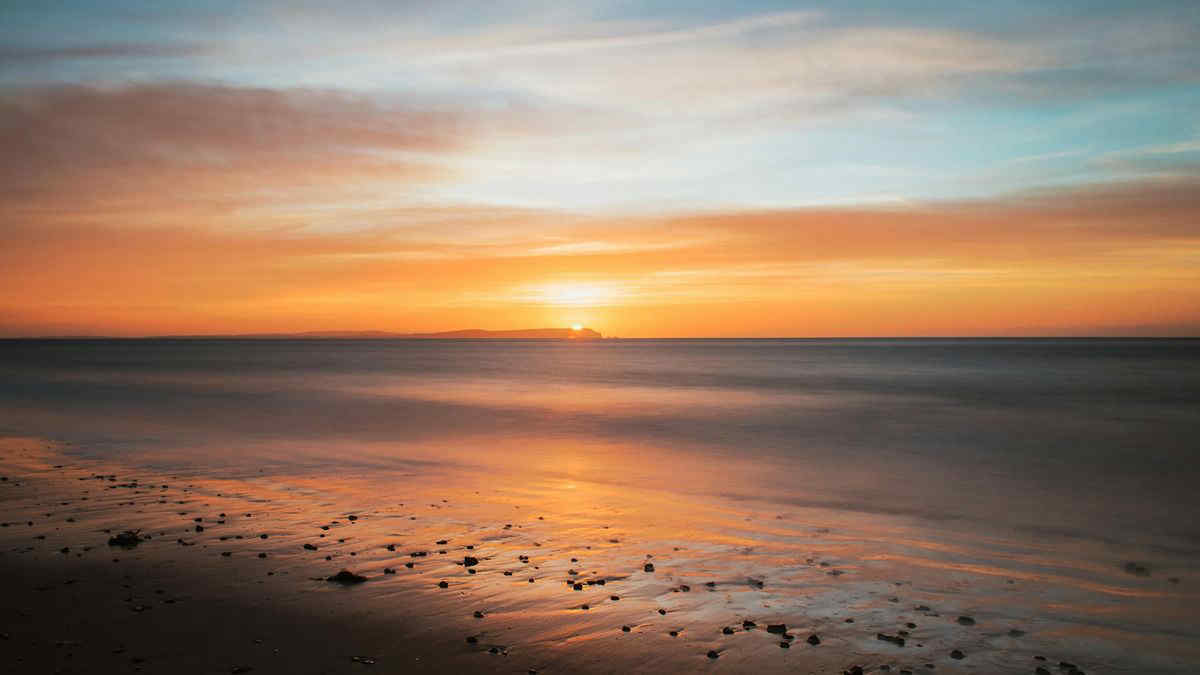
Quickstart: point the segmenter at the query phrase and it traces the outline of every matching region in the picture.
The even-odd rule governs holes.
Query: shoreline
[[[15,583],[2,627],[4,649],[20,661],[15,672],[92,672],[218,673],[253,667],[254,672],[357,672],[365,667],[394,671],[599,672],[723,670],[729,672],[842,672],[858,665],[866,672],[1032,672],[1040,664],[1074,663],[1085,672],[1108,672],[1104,628],[1058,627],[1004,597],[1053,580],[945,567],[922,578],[921,568],[899,558],[895,543],[920,532],[889,531],[892,561],[852,538],[865,536],[813,524],[797,527],[798,515],[755,513],[720,503],[675,514],[666,500],[578,484],[557,493],[493,491],[474,483],[426,485],[398,482],[393,495],[347,482],[291,479],[270,490],[260,482],[137,471],[135,476],[101,472],[102,462],[67,457],[24,438],[5,442],[0,567]],[[1145,660],[1139,672],[1182,672],[1189,646],[1174,644],[1184,652]],[[135,528],[151,538],[128,550],[106,544],[111,534]],[[1154,572],[1141,594],[1186,590]],[[345,568],[368,579],[347,587],[325,579]],[[1169,648],[1171,642],[1147,637],[1140,649]],[[1124,589],[1100,587],[1090,592],[1129,593]],[[892,579],[900,568],[912,575]]]

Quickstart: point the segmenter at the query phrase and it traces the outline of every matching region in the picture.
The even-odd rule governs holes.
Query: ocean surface
[[[507,486],[539,485],[593,485],[606,496],[653,495],[662,503],[701,504],[727,514],[741,508],[802,522],[803,532],[762,531],[763,543],[813,563],[814,536],[836,533],[841,566],[852,571],[883,565],[871,581],[902,574],[927,591],[1034,629],[1043,620],[1043,650],[1086,643],[1103,670],[1118,672],[1190,672],[1200,632],[1187,622],[1200,580],[1200,341],[1112,339],[933,339],[925,340],[615,340],[593,341],[286,340],[0,340],[0,435],[53,439],[79,458],[220,478],[395,476],[451,484],[490,478]],[[725,533],[716,522],[660,537],[709,546],[716,561]],[[990,586],[967,602],[974,580],[1039,582],[1005,596]],[[739,551],[754,548],[753,527],[737,532]],[[1135,639],[1154,655],[1132,656],[1122,643]],[[1005,655],[1017,647],[992,641],[976,645]],[[654,518],[642,513],[641,537],[653,537]],[[956,588],[936,587],[948,573]]]

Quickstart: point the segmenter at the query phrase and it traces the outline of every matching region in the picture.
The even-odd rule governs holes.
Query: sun
[[[580,331],[583,329],[583,325],[579,323],[573,323],[571,326],[571,330],[574,331]]]

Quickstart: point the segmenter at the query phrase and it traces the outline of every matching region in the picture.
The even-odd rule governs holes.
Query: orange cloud
[[[603,218],[533,211],[455,207],[387,213],[403,222],[338,232],[273,228],[182,227],[137,221],[138,209],[123,211],[131,223],[63,223],[50,212],[5,225],[0,258],[0,328],[5,334],[90,333],[115,334],[210,333],[336,329],[435,330],[464,327],[509,328],[582,322],[614,335],[966,335],[1143,332],[1197,332],[1200,317],[1200,186],[1194,180],[1109,186],[975,202],[900,209],[811,209]]]

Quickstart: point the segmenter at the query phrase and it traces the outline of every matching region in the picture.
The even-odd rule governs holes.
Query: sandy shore
[[[1200,660],[1197,645],[1149,635],[1138,647],[1138,665],[1127,667],[1102,615],[1090,625],[1056,619],[1052,606],[1079,602],[1080,594],[1143,596],[1159,610],[1186,612],[1192,599],[1178,577],[1127,575],[1133,588],[1114,588],[1106,575],[1067,583],[1019,564],[965,564],[896,521],[815,522],[816,512],[778,513],[761,506],[681,501],[677,495],[635,494],[617,487],[568,483],[517,485],[488,476],[469,478],[399,473],[364,476],[194,476],[85,460],[35,439],[5,440],[0,499],[0,564],[9,582],[0,628],[5,659],[17,673],[167,672],[173,673],[530,672],[845,672],[1034,673],[1039,666],[1055,673],[1086,672],[1186,672],[1184,664]],[[139,532],[136,547],[109,545],[109,538],[128,529]],[[366,580],[348,584],[326,580],[345,568]]]

